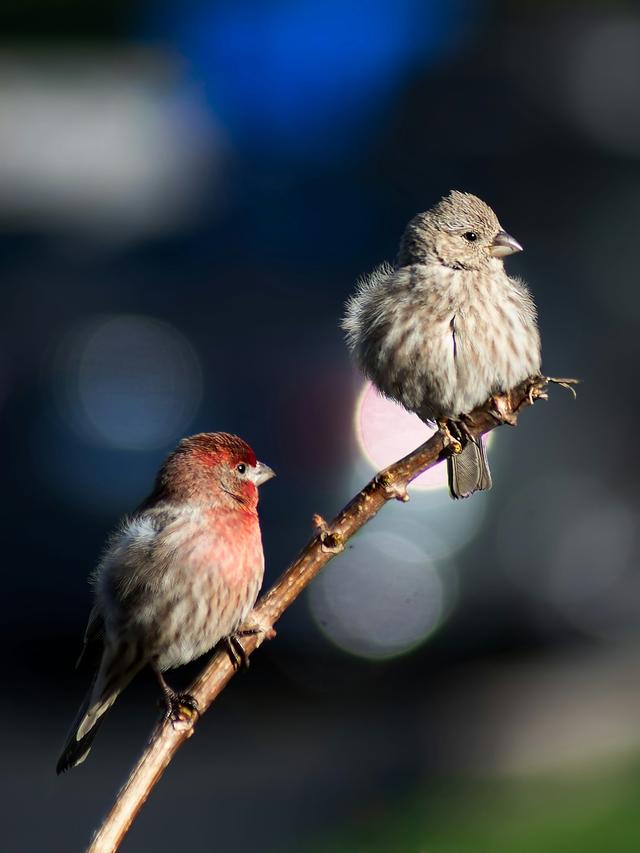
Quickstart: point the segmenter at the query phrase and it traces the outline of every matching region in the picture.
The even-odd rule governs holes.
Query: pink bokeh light
[[[356,401],[354,417],[354,428],[359,447],[364,456],[376,471],[384,468],[408,454],[430,438],[435,432],[435,426],[428,426],[416,415],[407,411],[400,405],[380,394],[370,381],[366,381]],[[412,483],[410,487],[423,490],[433,490],[447,487],[446,465],[437,465],[418,477]],[[484,438],[487,444],[492,436]]]
[[[354,427],[359,446],[364,456],[376,470],[386,467],[404,456],[429,439],[435,433],[435,428],[427,426],[417,415],[409,412],[393,401],[382,396],[371,383],[367,381],[357,399],[355,408]],[[412,487],[419,489],[439,489],[447,486],[446,469],[441,465],[433,468],[421,475],[412,483]]]

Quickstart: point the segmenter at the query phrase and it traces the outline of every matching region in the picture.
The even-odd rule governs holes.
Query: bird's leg
[[[463,434],[467,442],[469,441],[473,443],[477,446],[480,446],[481,442],[481,438],[474,435],[470,428],[474,423],[468,414],[462,414],[457,422],[458,428],[461,434]]]
[[[458,454],[462,452],[462,447],[460,431],[456,423],[451,419],[443,418],[436,421],[439,430],[443,438],[444,447],[450,449],[451,453]],[[451,430],[456,433],[459,437],[454,436]]]
[[[223,638],[222,642],[231,660],[233,666],[236,671],[242,667],[249,668],[250,663],[249,658],[239,638],[243,634],[235,633]]]
[[[243,637],[255,636],[259,638],[255,647],[260,646],[264,639],[272,639],[276,636],[276,632],[267,613],[252,610],[246,621],[239,626],[233,633],[221,640],[236,670],[242,666],[248,668],[250,663],[249,657],[239,639]]]
[[[166,709],[166,716],[175,728],[190,726],[199,718],[199,709],[197,700],[192,696],[185,692],[176,692],[166,682],[160,670],[154,667],[154,672],[162,690]]]

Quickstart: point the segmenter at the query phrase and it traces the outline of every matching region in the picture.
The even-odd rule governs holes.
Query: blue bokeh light
[[[168,0],[163,6],[151,8],[146,33],[171,43],[185,57],[196,80],[203,86],[214,114],[226,125],[233,142],[241,147],[317,156],[339,148],[367,127],[367,119],[384,111],[390,96],[417,66],[428,66],[459,44],[468,30],[473,7],[465,0],[377,0],[345,2],[338,0],[272,0],[261,3]]]

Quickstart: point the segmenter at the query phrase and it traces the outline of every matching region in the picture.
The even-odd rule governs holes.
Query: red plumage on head
[[[228,433],[221,432],[219,433],[202,433],[182,439],[175,452],[177,454],[187,454],[210,466],[224,461],[231,465],[243,462],[248,465],[255,466],[257,462],[255,453],[248,443],[239,437]]]
[[[223,499],[229,499],[229,490],[222,487],[231,472],[241,463],[255,467],[257,459],[253,449],[243,440],[236,435],[222,433],[202,433],[182,439],[175,450],[170,454],[159,471],[153,491],[138,510],[146,509],[160,501],[185,502],[201,501],[209,503],[217,494]],[[255,509],[257,502],[257,489],[251,481],[233,484],[232,492],[239,491],[238,497],[246,497]]]

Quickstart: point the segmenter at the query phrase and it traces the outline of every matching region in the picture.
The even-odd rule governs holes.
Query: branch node
[[[321,545],[321,551],[324,553],[338,554],[344,550],[344,538],[342,532],[332,530],[320,514],[315,514],[312,518],[313,526],[317,531]]]
[[[199,717],[198,713],[192,716],[182,715],[170,719],[170,726],[176,731],[181,732],[185,732],[187,737],[191,737],[195,730],[195,724]]]
[[[318,513],[314,513],[312,517],[312,525],[316,533],[320,534],[328,531],[328,525],[325,519]]]
[[[331,533],[328,532],[320,534],[322,552],[327,553],[336,554],[341,553],[344,549],[343,535],[339,532],[335,532]]]
[[[395,499],[404,502],[409,501],[409,495],[407,491],[406,483],[402,482],[397,482],[388,472],[384,472],[375,479],[384,491],[385,499]]]

